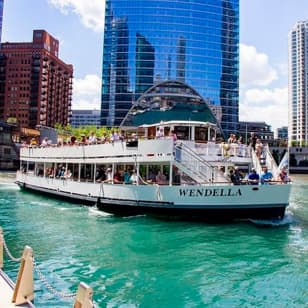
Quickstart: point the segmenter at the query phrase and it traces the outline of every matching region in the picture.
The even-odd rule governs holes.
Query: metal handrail
[[[203,177],[208,179],[209,181],[213,182],[214,178],[215,171],[214,167],[203,159],[192,149],[187,145],[186,144],[181,142],[182,143],[176,143],[175,145],[175,149],[181,151],[182,151],[187,154],[190,158],[189,162],[194,163],[198,162],[199,166],[199,167],[203,167],[207,170],[205,174],[200,168],[198,168],[194,170],[190,170],[193,174],[199,177]],[[182,159],[178,160],[175,156],[176,161],[180,163],[182,163]],[[186,168],[189,169],[191,168]],[[195,171],[197,170],[198,172]]]

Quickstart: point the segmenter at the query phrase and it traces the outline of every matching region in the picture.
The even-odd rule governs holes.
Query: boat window
[[[191,133],[190,128],[191,130],[191,127],[185,126],[175,126],[174,129],[176,135],[178,140],[190,140]]]
[[[204,127],[196,127],[195,130],[195,141],[198,142],[202,142],[200,143],[208,141],[207,139],[208,129]]]

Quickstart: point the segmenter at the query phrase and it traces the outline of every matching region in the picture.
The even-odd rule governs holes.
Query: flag
[[[280,170],[285,169],[287,172],[289,169],[289,153],[290,152],[286,151],[278,167],[279,171],[282,171]]]

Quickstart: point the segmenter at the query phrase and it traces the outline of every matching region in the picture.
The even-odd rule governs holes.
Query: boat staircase
[[[259,159],[254,151],[251,151],[252,156],[253,166],[256,170],[258,174],[262,174],[262,167],[266,166],[271,173],[273,174],[273,178],[275,179],[278,178],[280,171],[278,166],[275,160],[272,155],[268,146],[267,145],[264,149],[264,151],[260,159]]]
[[[229,181],[222,173],[218,172],[217,167],[212,165],[204,159],[192,148],[188,145],[184,143],[175,143],[175,159],[174,164],[177,168],[183,172],[196,182],[199,183],[227,182]]]

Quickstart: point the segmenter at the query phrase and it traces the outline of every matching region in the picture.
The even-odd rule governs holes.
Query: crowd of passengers
[[[282,168],[277,179],[274,178],[273,174],[269,171],[267,166],[263,166],[260,176],[257,172],[255,168],[252,168],[250,172],[246,175],[237,167],[231,169],[228,176],[229,176],[230,181],[235,185],[240,185],[244,184],[257,185],[261,184],[263,185],[270,184],[274,182],[279,182],[286,183],[290,181],[286,168]]]
[[[111,167],[98,167],[96,171],[95,178],[95,182],[100,183],[127,184],[148,184],[153,183],[161,185],[169,185],[169,178],[168,174],[164,174],[161,170],[155,171],[150,169],[148,176],[145,180],[138,176],[135,169],[115,170],[114,174]],[[73,174],[71,170],[60,164],[57,168],[45,168],[45,176],[47,177],[61,179],[73,179]],[[173,184],[178,186],[181,182],[181,178],[177,168],[174,168],[173,173]],[[81,176],[81,180],[87,180],[92,181],[90,174],[86,174],[85,176]],[[44,176],[44,169],[39,168],[36,173],[39,176]],[[81,170],[81,174],[84,174],[84,170]]]
[[[82,134],[80,138],[76,138],[75,136],[71,136],[68,140],[58,143],[58,146],[67,145],[86,145],[101,144],[119,142],[128,141],[133,142],[138,140],[138,137],[136,133],[132,133],[130,136],[126,135],[122,132],[117,132],[119,131],[112,130],[108,136],[105,132],[101,137],[97,137],[93,131],[88,135]],[[32,138],[29,144],[27,142],[23,142],[22,146],[31,146],[33,147],[38,146],[43,147],[54,146],[53,142],[47,138],[49,137],[44,137],[39,145],[36,138]],[[156,136],[152,136],[152,138],[160,139],[165,138],[171,138],[175,142],[177,139],[177,135],[172,129],[166,137],[163,128],[157,128]]]

